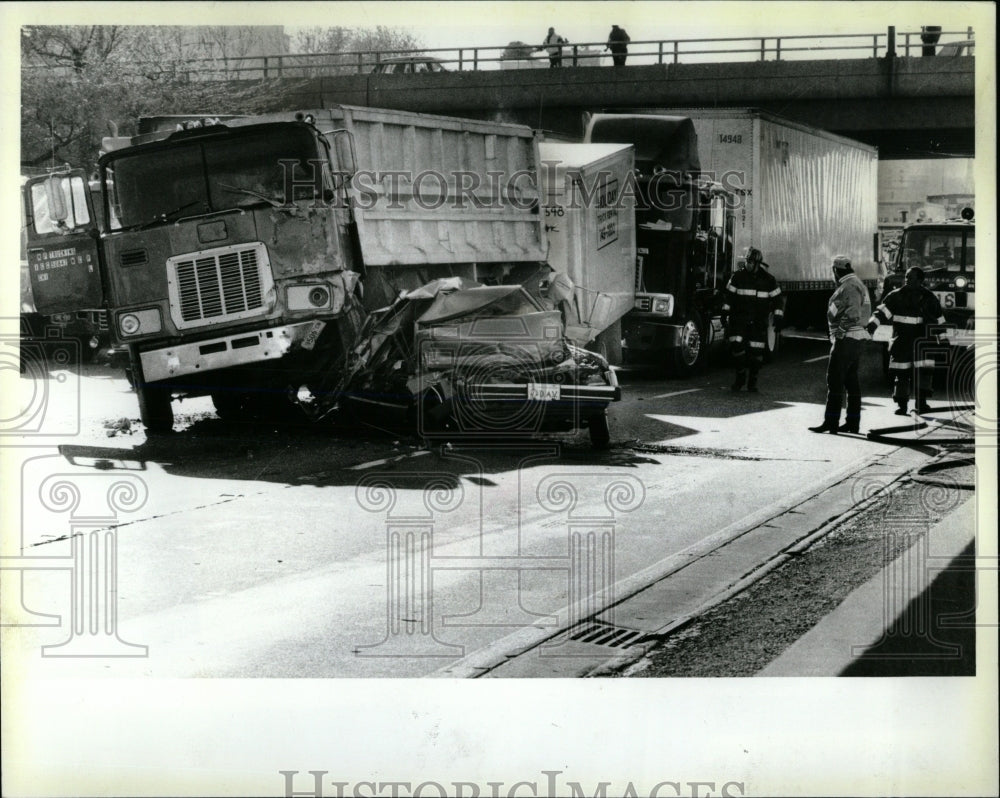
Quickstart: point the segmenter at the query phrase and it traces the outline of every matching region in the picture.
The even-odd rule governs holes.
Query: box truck
[[[539,146],[542,207],[548,244],[547,262],[555,272],[566,275],[572,284],[571,317],[567,324],[567,335],[581,347],[591,343],[614,363],[621,358],[621,330],[619,321],[634,305],[636,242],[634,196],[625,195],[634,167],[634,149],[631,145],[542,142]]]

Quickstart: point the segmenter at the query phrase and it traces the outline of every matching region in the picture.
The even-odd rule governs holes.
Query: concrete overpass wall
[[[807,61],[764,61],[718,64],[678,64],[625,67],[566,67],[559,69],[506,70],[420,75],[354,75],[288,81],[285,107],[321,107],[341,103],[521,122],[572,138],[582,135],[584,113],[603,108],[752,106],[879,146],[882,158],[974,154],[974,57],[901,58]]]

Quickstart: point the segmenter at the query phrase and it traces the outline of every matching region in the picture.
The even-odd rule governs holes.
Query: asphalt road
[[[175,403],[176,433],[147,440],[131,392],[121,374],[105,367],[50,363],[16,381],[23,413],[35,424],[5,437],[2,452],[8,503],[4,523],[21,534],[4,536],[6,562],[4,607],[22,607],[17,649],[22,664],[45,675],[280,677],[480,675],[557,631],[594,614],[690,551],[708,552],[756,518],[790,506],[886,455],[895,447],[849,436],[818,436],[806,429],[822,420],[826,343],[787,339],[779,356],[762,374],[760,394],[730,392],[731,371],[718,365],[688,379],[669,379],[654,371],[622,371],[623,400],[611,408],[612,447],[606,452],[592,450],[585,432],[530,440],[471,441],[430,449],[404,431],[361,427],[332,433],[227,424],[216,418],[207,398]],[[863,363],[864,428],[897,424],[881,375],[878,351],[870,348]]]

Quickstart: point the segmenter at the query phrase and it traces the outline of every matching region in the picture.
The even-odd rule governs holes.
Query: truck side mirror
[[[65,201],[63,192],[64,178],[56,176],[51,176],[44,182],[46,199],[50,218],[56,221],[65,221],[69,216],[69,210]]]

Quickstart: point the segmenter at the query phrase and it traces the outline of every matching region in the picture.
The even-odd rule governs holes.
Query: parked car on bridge
[[[439,59],[427,56],[403,56],[383,59],[372,69],[372,74],[417,74],[432,73],[448,71]]]
[[[938,52],[938,56],[974,56],[975,39],[969,39],[955,42],[950,42],[940,45]]]

